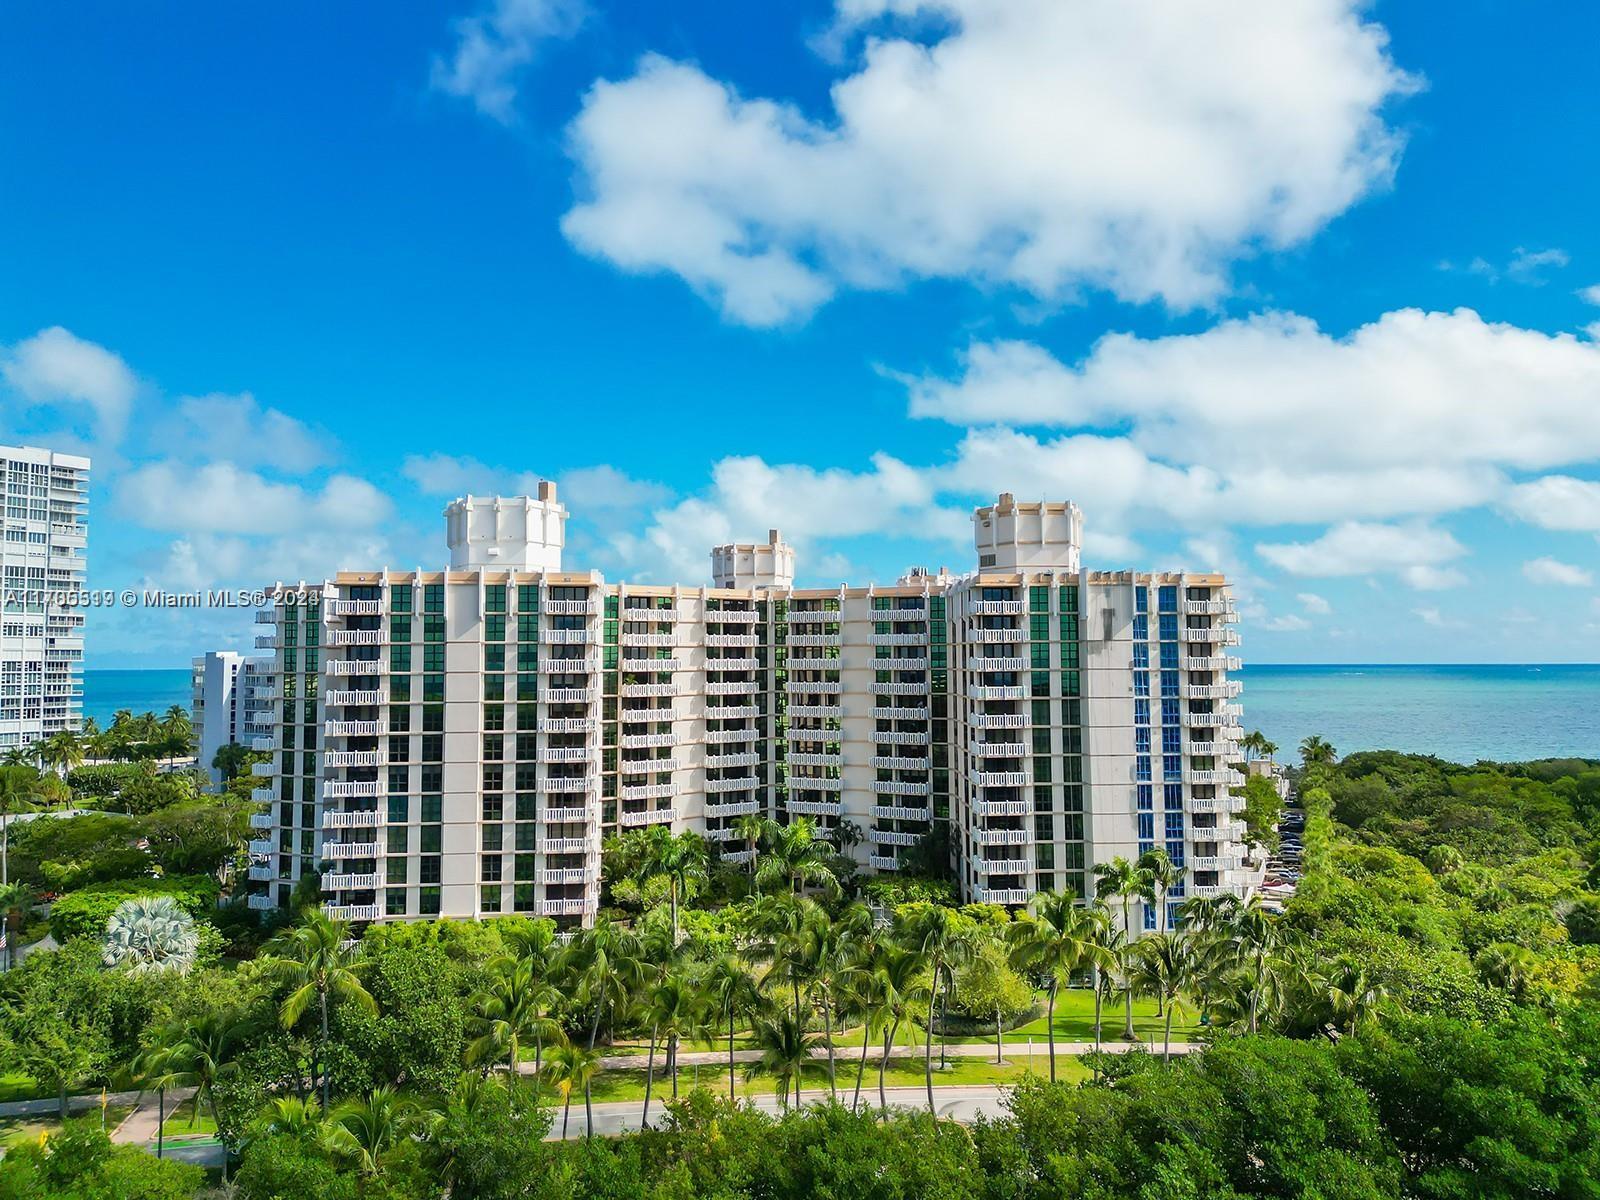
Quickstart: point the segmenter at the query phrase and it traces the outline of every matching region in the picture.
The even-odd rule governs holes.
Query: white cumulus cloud
[[[1505,502],[1513,514],[1530,523],[1547,529],[1565,531],[1600,532],[1600,483],[1564,475],[1550,475],[1510,488]]]
[[[1417,523],[1401,525],[1355,522],[1342,522],[1311,542],[1256,545],[1257,554],[1290,574],[1303,577],[1343,577],[1385,572],[1396,574],[1412,586],[1422,588],[1449,586],[1460,580],[1443,565],[1465,554],[1467,549],[1447,531]]]
[[[1527,579],[1536,584],[1575,587],[1590,587],[1594,581],[1593,571],[1546,556],[1524,562],[1522,572]]]
[[[121,438],[138,389],[137,378],[120,356],[59,326],[49,327],[7,349],[0,348],[0,374],[29,403],[41,406],[82,405],[92,411],[98,435],[113,444]]]
[[[505,125],[514,122],[518,73],[531,62],[540,43],[550,39],[571,36],[583,22],[587,6],[580,0],[496,0],[482,11],[452,23],[457,42],[448,57],[434,57],[431,72],[431,85],[441,92],[471,101],[479,112]]]
[[[225,461],[195,466],[163,459],[140,466],[122,476],[115,491],[119,515],[146,528],[182,532],[277,535],[309,530],[372,528],[390,515],[389,499],[370,483],[346,474],[333,475],[320,488],[273,480]]]
[[[627,79],[596,82],[568,134],[580,171],[580,199],[562,222],[572,244],[627,271],[676,273],[738,322],[768,326],[806,316],[841,288],[885,288],[921,278],[966,278],[1060,301],[1087,287],[1182,309],[1211,301],[1225,290],[1230,261],[1256,249],[1295,246],[1391,177],[1402,141],[1381,114],[1386,100],[1415,86],[1389,57],[1386,33],[1355,0],[1253,0],[1175,5],[1145,0],[841,0],[837,13],[843,44],[859,43],[859,57],[830,90],[831,112],[814,119],[787,101],[745,96],[695,66],[650,54]]]

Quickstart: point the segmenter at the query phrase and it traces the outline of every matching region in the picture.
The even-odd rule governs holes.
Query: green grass
[[[1055,1012],[1055,1034],[1058,1041],[1092,1042],[1094,1038],[1094,1004],[1092,992],[1086,989],[1063,989],[1057,996]],[[1133,1002],[1134,1028],[1137,1040],[1156,1046],[1162,1043],[1164,1018],[1156,1017],[1156,1002],[1150,997],[1135,997]],[[1174,1043],[1194,1041],[1200,1033],[1197,1016],[1192,1006],[1182,1006],[1173,1015],[1171,1036]],[[1124,1035],[1124,1007],[1119,999],[1104,1005],[1102,1015],[1102,1040],[1121,1041]],[[1004,1039],[1008,1044],[1034,1040],[1036,1047],[1047,1038],[1045,1016],[1005,1032]],[[991,1035],[951,1039],[966,1044],[994,1044]]]
[[[0,1148],[6,1149],[29,1142],[36,1142],[42,1137],[58,1131],[62,1124],[55,1115],[36,1114],[29,1116],[0,1118]],[[112,1104],[106,1108],[106,1128],[113,1131],[131,1111],[133,1106]],[[97,1107],[86,1112],[77,1112],[74,1116],[94,1115],[99,1111]]]
[[[170,1110],[166,1113],[165,1136],[169,1141],[175,1138],[212,1135],[216,1134],[216,1122],[209,1112],[202,1109],[196,1122],[191,1125],[191,1116],[186,1107],[180,1115]]]
[[[1011,1055],[1000,1065],[981,1059],[951,1059],[948,1069],[934,1071],[934,1087],[991,1085],[1015,1083],[1029,1070],[1048,1076],[1048,1058],[1042,1051],[1029,1060],[1026,1055]],[[646,1088],[643,1069],[619,1068],[602,1072],[593,1085],[594,1103],[642,1100]],[[728,1075],[726,1066],[701,1065],[681,1067],[678,1072],[680,1092],[701,1086],[726,1095]],[[886,1087],[924,1087],[924,1074],[920,1060],[892,1059],[885,1078]],[[742,1099],[774,1095],[774,1081],[769,1077],[745,1078],[745,1064],[737,1065],[735,1091]],[[1088,1076],[1088,1070],[1074,1058],[1058,1055],[1057,1064],[1058,1079],[1072,1083]],[[841,1055],[836,1068],[838,1085],[842,1094],[854,1091],[856,1061]],[[827,1088],[826,1061],[819,1061],[806,1070],[803,1089],[817,1090]],[[862,1085],[863,1096],[877,1091],[876,1061],[868,1062]],[[653,1100],[671,1098],[670,1082],[659,1074],[654,1085]],[[581,1102],[581,1096],[574,1096],[574,1104]]]

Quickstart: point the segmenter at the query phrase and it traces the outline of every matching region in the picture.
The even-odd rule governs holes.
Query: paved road
[[[725,1051],[680,1051],[677,1059],[680,1067],[699,1065],[714,1066],[727,1064],[729,1054]],[[995,1046],[979,1044],[952,1044],[944,1052],[951,1058],[972,1058],[993,1060]],[[644,1069],[648,1059],[647,1054],[607,1055],[601,1060],[607,1069]],[[1030,1042],[1006,1042],[1005,1051],[1008,1055],[1024,1057],[1047,1055],[1049,1048],[1045,1039]],[[1102,1042],[1101,1050],[1114,1055],[1142,1049],[1160,1055],[1161,1043]],[[1094,1043],[1057,1041],[1055,1050],[1060,1057],[1078,1056],[1095,1051]],[[836,1059],[840,1064],[859,1061],[860,1045],[841,1042],[836,1047]],[[919,1044],[914,1046],[898,1045],[891,1050],[890,1059],[922,1059],[925,1047]],[[748,1063],[760,1058],[762,1052],[752,1049],[736,1049],[733,1056],[736,1063]],[[1185,1054],[1201,1048],[1201,1044],[1173,1042],[1171,1050],[1174,1055]],[[882,1056],[881,1045],[868,1048],[867,1062],[875,1065]],[[656,1059],[657,1071],[663,1071],[664,1049],[658,1048]],[[813,1058],[824,1061],[828,1056],[824,1048],[813,1052]],[[533,1073],[532,1061],[524,1061],[520,1067],[524,1073]],[[936,1043],[933,1050],[937,1056],[941,1050]]]

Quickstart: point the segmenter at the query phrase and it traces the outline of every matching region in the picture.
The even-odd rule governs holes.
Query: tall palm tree
[[[1299,749],[1305,766],[1334,763],[1337,757],[1335,748],[1320,736],[1312,735],[1302,740]]]
[[[1259,729],[1248,732],[1240,738],[1240,746],[1246,754],[1247,759],[1260,754],[1262,746],[1266,739]]]
[[[319,1014],[317,1066],[320,1072],[323,1110],[329,1111],[330,1081],[326,1061],[329,1032],[330,1004],[336,1001],[350,1002],[370,1012],[377,1012],[376,1002],[360,981],[365,964],[358,959],[358,948],[345,946],[348,925],[329,919],[322,911],[314,908],[305,911],[301,924],[280,934],[266,949],[266,963],[271,976],[291,989],[280,1005],[280,1021],[287,1030],[298,1023],[314,1000]]]
[[[586,1136],[593,1137],[592,1107],[589,1102],[593,1080],[603,1068],[601,1054],[593,1049],[568,1042],[551,1049],[544,1062],[544,1073],[555,1086],[563,1101],[562,1139],[567,1138],[572,1095],[575,1090],[582,1089],[586,1099]]]
[[[560,1040],[563,1035],[560,1024],[547,1014],[559,1002],[560,994],[549,981],[536,974],[534,964],[529,958],[514,958],[507,956],[490,962],[485,986],[474,998],[472,1026],[478,1033],[467,1047],[467,1062],[493,1063],[505,1058],[512,1076],[519,1074],[522,1049],[528,1041],[535,1045],[535,1073],[540,1069],[543,1044]]]
[[[929,905],[912,914],[896,932],[927,959],[931,973],[931,980],[925,1029],[925,1083],[930,1116],[935,1110],[932,1080],[932,1040],[935,1004],[942,984],[947,993],[953,982],[954,968],[968,958],[971,950],[970,929],[957,912],[941,905]]]
[[[878,1086],[881,1115],[887,1116],[885,1077],[891,1049],[901,1029],[914,1031],[917,1011],[926,998],[931,1006],[932,990],[927,981],[928,960],[920,950],[900,944],[897,939],[890,938],[880,942],[874,973],[880,991],[883,1017],[880,1023],[884,1030],[883,1050],[878,1069]]]
[[[364,1098],[347,1100],[330,1113],[327,1142],[335,1154],[352,1162],[363,1177],[372,1178],[381,1174],[386,1160],[395,1149],[406,1142],[421,1123],[422,1113],[414,1099],[387,1086],[378,1086]]]
[[[38,780],[32,768],[24,766],[7,766],[0,769],[0,886],[9,883],[9,819],[14,814],[33,810],[38,800]]]
[[[1190,938],[1186,934],[1161,932],[1142,939],[1133,949],[1132,977],[1135,987],[1157,998],[1164,1014],[1163,1061],[1170,1061],[1172,1013],[1181,996],[1189,987],[1195,971],[1195,960]]]
[[[710,964],[702,981],[702,986],[712,1010],[726,1026],[729,1070],[729,1103],[735,1102],[735,1051],[734,1040],[736,1021],[762,1013],[765,1001],[754,979],[743,963],[732,955],[722,955]]]
[[[844,994],[847,1010],[862,1022],[862,1039],[851,1110],[853,1114],[858,1108],[870,1040],[884,1033],[891,1017],[888,985],[878,968],[883,949],[874,936],[857,946],[856,969],[844,983]]]
[[[142,1057],[142,1068],[149,1085],[162,1089],[186,1086],[194,1089],[189,1101],[191,1108],[191,1129],[196,1124],[203,1106],[215,1117],[215,1085],[237,1068],[233,1058],[253,1033],[239,1012],[206,1012],[158,1028],[151,1048]]]
[[[753,939],[746,949],[752,960],[768,964],[760,983],[771,990],[787,984],[796,1021],[802,1022],[802,988],[809,985],[805,955],[804,933],[808,922],[819,909],[815,902],[788,892],[758,897],[749,908],[748,924]]]
[[[569,947],[579,1002],[588,1007],[591,1014],[586,1049],[593,1054],[602,1020],[650,977],[650,969],[637,935],[602,917],[595,925],[579,934]],[[583,1085],[586,1115],[592,1132],[592,1069],[576,1081]]]
[[[800,1106],[803,1072],[820,1042],[820,1036],[806,1031],[803,1024],[786,1010],[770,1018],[757,1019],[752,1035],[761,1056],[747,1065],[746,1078],[756,1078],[763,1075],[771,1076],[777,1085],[776,1092],[784,1107],[788,1108],[788,1094],[792,1084],[795,1108]]]
[[[835,850],[828,842],[817,837],[813,822],[801,816],[785,826],[781,826],[769,837],[767,848],[757,863],[756,876],[757,888],[765,892],[776,886],[786,886],[793,895],[806,887],[816,888],[835,896],[841,888],[831,863]]]
[[[1126,940],[1121,930],[1117,928],[1111,910],[1101,901],[1086,910],[1088,921],[1086,932],[1088,944],[1087,961],[1090,968],[1094,1003],[1093,1029],[1096,1053],[1101,1050],[1103,1029],[1102,1018],[1104,1001],[1114,978],[1113,970],[1120,958]]]
[[[1094,869],[1097,880],[1097,894],[1102,900],[1117,899],[1122,904],[1124,951],[1134,939],[1131,923],[1132,899],[1149,891],[1148,876],[1142,869],[1124,857],[1118,855],[1109,862],[1097,864]],[[1122,972],[1125,1018],[1124,1038],[1130,1042],[1134,1039],[1132,1012],[1132,987],[1125,970]]]
[[[748,860],[746,865],[748,873],[754,878],[756,867],[756,852],[759,846],[773,836],[778,828],[777,824],[761,814],[749,813],[736,818],[733,826],[735,834],[744,842]]]
[[[1261,1002],[1268,986],[1275,957],[1282,943],[1281,928],[1276,917],[1262,905],[1258,896],[1253,896],[1239,910],[1232,924],[1232,931],[1240,961],[1245,969],[1248,992],[1248,1031],[1253,1034],[1258,1032]]]
[[[1385,991],[1381,986],[1370,981],[1360,964],[1347,959],[1336,964],[1325,981],[1325,995],[1332,1026],[1336,1033],[1352,1034],[1376,1018],[1385,997]]]
[[[827,1055],[830,1094],[836,1098],[836,1070],[833,1019],[838,1009],[841,992],[860,968],[859,944],[872,933],[873,920],[870,910],[864,904],[856,903],[849,906],[836,917],[830,918],[820,909],[814,910],[801,931],[800,959],[805,976],[816,993],[816,1001],[824,1020],[823,1042]]]
[[[665,1067],[670,1079],[673,1099],[678,1098],[677,1052],[682,1036],[693,1036],[704,1028],[703,1000],[687,970],[668,970],[643,998],[642,1015],[652,1030],[647,1066],[645,1102],[641,1128],[647,1122],[655,1071],[654,1064],[658,1041],[664,1044]]]
[[[1092,955],[1091,919],[1071,893],[1045,892],[1034,896],[1031,911],[1023,914],[1006,932],[1013,964],[1020,971],[1035,976],[1044,976],[1047,982],[1047,1030],[1051,1083],[1056,1081],[1056,1053],[1054,1033],[1054,1011],[1059,989]]]
[[[679,902],[692,899],[709,878],[705,842],[699,835],[686,831],[676,836],[671,835],[664,826],[653,826],[650,833],[662,835],[652,839],[641,862],[639,874],[646,878],[665,878],[668,882],[671,919],[672,943],[675,947],[679,941]]]
[[[1141,855],[1137,864],[1139,870],[1144,872],[1152,893],[1151,898],[1156,907],[1158,921],[1157,932],[1167,933],[1167,908],[1166,899],[1172,888],[1182,881],[1182,871],[1163,848],[1154,848]]]

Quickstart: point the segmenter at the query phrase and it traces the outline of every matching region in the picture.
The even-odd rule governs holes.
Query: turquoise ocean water
[[[1302,738],[1315,732],[1330,740],[1341,754],[1360,749],[1393,748],[1469,762],[1482,758],[1512,760],[1568,755],[1600,758],[1600,665],[1460,666],[1247,666],[1242,672],[1245,728],[1262,730],[1286,755]],[[188,670],[90,670],[85,672],[85,712],[105,725],[118,708],[161,713],[171,704],[190,705]]]

